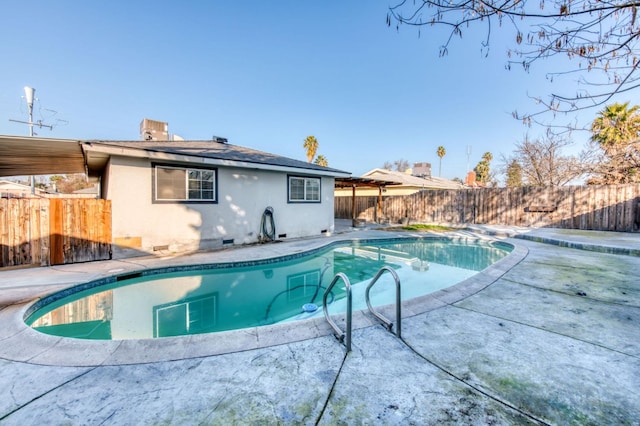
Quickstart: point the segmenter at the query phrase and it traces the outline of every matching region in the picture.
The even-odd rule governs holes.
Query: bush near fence
[[[356,218],[370,221],[396,223],[411,222],[441,224],[483,224],[528,227],[547,227],[571,229],[632,232],[640,231],[640,184],[623,185],[504,188],[479,188],[456,190],[425,190],[406,196],[383,196],[381,212],[377,207],[378,197],[372,196],[362,197],[356,196]],[[335,218],[352,219],[352,197],[335,197]]]

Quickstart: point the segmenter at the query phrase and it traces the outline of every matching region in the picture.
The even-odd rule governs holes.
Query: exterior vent
[[[217,136],[213,136],[212,139],[213,142],[221,143],[223,144],[227,144],[229,139]]]

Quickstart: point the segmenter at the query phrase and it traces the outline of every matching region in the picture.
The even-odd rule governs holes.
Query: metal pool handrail
[[[382,275],[386,271],[392,274],[395,281],[396,287],[396,327],[395,334],[399,339],[401,336],[401,287],[400,280],[396,272],[388,266],[383,266],[378,272],[368,285],[365,293],[366,303],[370,312],[377,318],[386,325],[387,329],[391,331],[393,327],[393,323],[387,319],[373,308],[370,302],[369,292],[372,287]]]
[[[345,344],[347,352],[351,352],[352,311],[352,300],[351,285],[347,276],[343,273],[339,272],[334,277],[332,281],[325,291],[323,297],[323,311],[326,319],[334,331],[337,339]],[[347,297],[346,326],[346,330],[344,333],[330,317],[328,313],[327,298],[333,287],[341,278],[344,281],[346,289]]]

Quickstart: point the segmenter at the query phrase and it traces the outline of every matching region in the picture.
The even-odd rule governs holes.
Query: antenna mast
[[[29,136],[33,138],[33,105],[35,90],[34,88],[25,85],[24,89],[28,108],[29,118]]]
[[[33,104],[36,99],[34,96],[35,92],[35,89],[28,86],[24,86],[25,93],[25,97],[27,102],[29,118],[29,121],[16,120],[14,119],[9,119],[9,121],[25,124],[29,124],[29,136],[34,137],[33,126],[35,125],[41,128],[44,127],[50,130],[54,129],[52,125],[43,124],[41,120],[39,120],[36,122],[33,121]]]
[[[50,130],[54,129],[52,125],[47,125],[43,124],[40,120],[36,123],[33,122],[33,108],[35,89],[29,86],[24,87],[26,101],[28,107],[29,121],[27,122],[13,119],[9,119],[9,121],[21,123],[29,125],[29,136],[32,137],[34,136],[33,128],[34,124],[40,127],[40,128],[45,127],[49,128]],[[30,178],[31,193],[35,195],[35,179],[33,175]]]

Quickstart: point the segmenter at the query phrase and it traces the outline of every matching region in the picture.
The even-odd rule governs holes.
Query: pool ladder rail
[[[365,298],[367,306],[370,312],[386,326],[389,331],[392,331],[394,324],[373,308],[370,301],[370,291],[373,286],[385,272],[389,272],[392,276],[395,282],[396,290],[396,301],[395,306],[396,320],[395,335],[399,338],[401,338],[401,285],[400,280],[395,270],[388,266],[383,266],[367,286],[365,294]]]
[[[325,318],[332,328],[336,337],[340,342],[345,344],[347,352],[351,352],[352,313],[352,287],[348,278],[345,274],[340,272],[335,275],[332,281],[325,291],[323,297],[323,310]],[[388,266],[383,266],[377,273],[367,286],[365,293],[366,304],[370,312],[385,325],[388,330],[392,332],[393,326],[393,322],[387,319],[373,308],[370,301],[370,290],[378,280],[385,272],[389,272],[392,276],[395,282],[396,288],[396,321],[395,334],[399,339],[401,336],[401,285],[400,280],[396,272]],[[346,327],[345,331],[341,330],[329,315],[328,310],[327,298],[335,284],[341,280],[344,282],[347,296]]]

